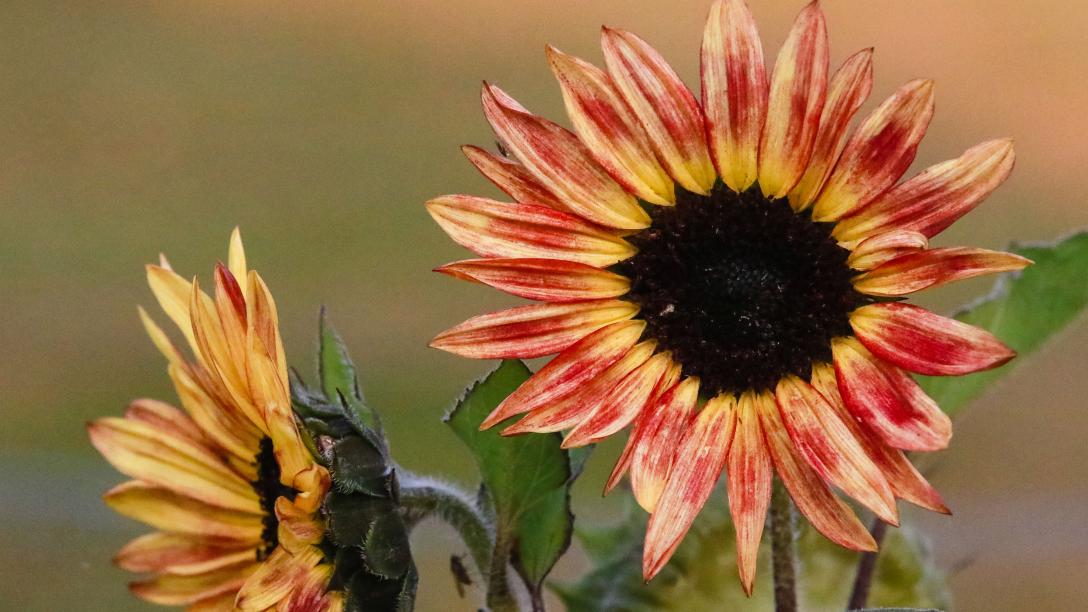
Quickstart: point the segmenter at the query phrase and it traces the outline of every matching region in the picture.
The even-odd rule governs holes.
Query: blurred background
[[[429,337],[475,313],[510,303],[493,291],[436,275],[429,269],[467,254],[444,237],[423,210],[424,200],[447,192],[496,193],[459,154],[459,144],[493,142],[477,103],[480,80],[496,81],[536,112],[561,119],[562,100],[542,56],[546,41],[599,63],[598,28],[602,23],[640,32],[669,59],[689,84],[697,84],[697,54],[708,2],[417,0],[300,3],[281,1],[50,2],[7,0],[0,18],[0,411],[0,607],[13,610],[149,610],[127,594],[125,574],[109,566],[110,554],[143,528],[106,510],[98,495],[121,479],[86,442],[84,421],[120,412],[130,398],[145,396],[174,400],[162,360],[140,330],[135,305],[154,306],[141,267],[165,251],[179,272],[208,279],[234,225],[241,225],[252,264],[263,272],[278,302],[291,363],[310,372],[318,305],[327,304],[361,368],[366,392],[386,420],[396,455],[406,467],[466,482],[475,477],[471,459],[439,419],[463,386],[491,366],[427,349]],[[1072,0],[1037,3],[984,0],[828,0],[834,66],[857,49],[875,45],[876,82],[870,108],[906,79],[935,77],[938,109],[916,167],[947,159],[985,138],[1015,137],[1019,162],[1012,178],[986,205],[939,240],[998,248],[1013,240],[1043,240],[1087,224],[1088,109],[1088,4]],[[906,515],[933,538],[959,610],[1082,610],[1088,595],[1088,496],[1087,326],[1077,325],[1009,376],[959,421],[953,447],[938,458],[933,478],[956,513],[952,518]],[[416,555],[426,567],[419,610],[458,610],[451,579],[443,573],[449,554],[463,549],[451,532],[433,525],[416,534]],[[596,453],[576,490],[575,508],[582,520],[606,521],[616,506],[598,494],[618,449],[607,445]],[[750,0],[771,62],[801,2]],[[921,302],[945,311],[989,288],[988,279],[922,297]],[[559,578],[579,575],[576,555],[560,563]]]

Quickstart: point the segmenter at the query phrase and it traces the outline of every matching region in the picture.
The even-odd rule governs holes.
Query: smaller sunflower
[[[341,610],[342,594],[327,590],[333,567],[320,548],[326,529],[318,511],[330,486],[330,473],[315,461],[302,440],[291,409],[286,365],[275,305],[264,281],[255,271],[247,271],[243,246],[237,228],[232,234],[227,265],[216,266],[214,299],[175,273],[166,260],[147,266],[148,283],[162,308],[184,336],[194,358],[188,359],[141,307],[140,316],[151,339],[168,361],[168,370],[184,410],[150,398],[133,401],[123,417],[102,418],[87,425],[92,443],[115,468],[132,479],[106,492],[105,502],[119,513],[159,529],[125,545],[114,558],[119,568],[153,576],[129,585],[135,595],[152,603],[188,606],[190,610]]]

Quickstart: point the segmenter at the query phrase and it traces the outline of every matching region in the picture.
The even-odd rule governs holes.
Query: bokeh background
[[[474,466],[439,418],[463,385],[490,366],[427,349],[430,336],[476,312],[510,303],[495,292],[432,274],[430,268],[466,254],[443,237],[421,206],[427,198],[449,192],[495,193],[458,152],[458,145],[493,141],[477,105],[481,78],[500,83],[536,112],[562,118],[562,100],[542,57],[546,41],[599,62],[598,26],[603,23],[643,33],[693,85],[706,2],[432,0],[72,2],[7,0],[0,15],[0,525],[0,608],[15,610],[147,610],[126,594],[125,575],[108,564],[113,551],[143,529],[106,511],[98,495],[120,478],[92,451],[83,432],[86,419],[119,412],[133,396],[173,397],[161,359],[140,331],[135,305],[153,305],[141,268],[165,251],[180,272],[208,276],[234,225],[241,225],[252,263],[264,273],[278,301],[290,360],[309,371],[318,304],[327,304],[361,366],[367,394],[384,414],[397,456],[406,467],[469,482]],[[1088,114],[1088,3],[1072,0],[1037,3],[987,0],[827,0],[835,64],[860,47],[876,46],[874,103],[907,79],[925,75],[937,79],[938,110],[916,167],[949,158],[987,137],[1010,135],[1017,141],[1018,165],[1012,179],[978,211],[941,239],[998,248],[1013,240],[1045,240],[1087,224]],[[906,515],[933,538],[959,610],[1082,610],[1088,595],[1087,447],[1088,327],[1079,324],[1023,364],[960,420],[952,449],[938,458],[933,478],[957,514],[953,518]],[[461,545],[449,531],[432,525],[416,534],[416,553],[426,567],[420,610],[464,610],[442,568]],[[597,494],[617,449],[607,444],[594,457],[574,500],[581,520],[606,520],[615,505]],[[771,60],[802,2],[751,0]],[[944,311],[989,288],[985,279],[922,298]],[[559,576],[574,577],[581,570],[576,554],[559,567]]]

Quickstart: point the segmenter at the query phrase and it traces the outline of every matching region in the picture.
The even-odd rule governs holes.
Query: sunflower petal
[[[907,373],[876,358],[856,340],[841,338],[833,341],[832,346],[838,385],[845,404],[854,416],[882,437],[889,446],[904,450],[931,451],[946,448],[952,434],[951,421],[914,381]]]
[[[767,113],[768,83],[761,44],[755,21],[744,0],[715,0],[705,27],[701,51],[701,73],[703,106],[706,117],[710,154],[723,182],[735,191],[744,191],[757,180],[759,141]]]
[[[170,436],[184,439],[194,444],[204,446],[205,438],[199,427],[184,413],[171,405],[153,399],[141,398],[131,402],[125,413],[125,419],[141,422]]]
[[[201,574],[254,559],[256,550],[252,542],[244,542],[173,533],[155,532],[134,539],[124,546],[114,557],[115,564],[122,569],[136,573],[167,573],[179,575]]]
[[[850,121],[870,94],[873,82],[872,59],[872,48],[861,51],[848,58],[830,80],[813,150],[803,175],[789,194],[789,201],[795,210],[804,210],[815,200],[839,158],[845,144]]]
[[[228,252],[228,262],[227,267],[235,279],[244,279],[248,276],[247,262],[244,247],[239,228],[235,227],[231,234]],[[245,287],[240,287],[243,297],[243,302],[245,297]]]
[[[573,261],[599,267],[607,267],[632,256],[636,250],[631,244],[575,216],[543,206],[531,204],[510,204],[478,197],[454,195],[436,198],[426,204],[429,213],[448,235],[457,243],[482,257],[543,258]]]
[[[241,588],[235,601],[236,608],[243,611],[253,611],[264,610],[288,597],[292,590],[302,583],[310,571],[317,566],[321,559],[320,550],[311,547],[298,554],[292,554],[281,548],[276,549],[245,582]]]
[[[768,449],[776,470],[798,509],[820,533],[840,546],[861,551],[872,551],[878,548],[869,532],[850,508],[832,492],[819,476],[798,454],[782,420],[774,399],[768,392],[756,396],[756,407]]]
[[[779,382],[775,394],[781,417],[797,450],[821,477],[861,503],[887,523],[898,525],[898,515],[892,490],[883,475],[826,400],[806,382],[794,376],[787,376]]]
[[[618,297],[628,292],[631,282],[624,276],[581,263],[560,260],[533,258],[496,258],[459,261],[439,267],[436,271],[454,277],[486,284],[516,296],[539,301],[556,303],[580,301]]]
[[[1013,168],[1015,157],[1012,140],[1000,139],[979,144],[965,152],[961,157],[934,165],[883,194],[855,214],[843,220],[835,227],[833,234],[841,242],[852,242],[880,232],[894,229],[913,230],[932,238],[972,210],[1007,179]]]
[[[889,302],[864,306],[851,313],[850,322],[859,340],[876,356],[890,363],[910,371],[927,375],[960,375],[998,367],[1012,359],[1016,354],[986,330],[949,318],[938,315],[919,307],[903,303]]]
[[[777,58],[771,80],[766,121],[762,133],[759,151],[759,184],[764,195],[773,198],[785,197],[803,175],[813,150],[827,93],[828,79],[829,46],[824,15],[817,2],[813,2],[801,11]]]
[[[562,448],[571,448],[585,445],[611,435],[629,424],[653,397],[671,363],[671,356],[667,351],[654,356],[623,378],[611,391],[608,396],[587,419],[581,422],[572,429],[562,442]]]
[[[911,164],[933,114],[933,82],[928,80],[915,80],[906,84],[886,100],[864,120],[847,144],[814,205],[813,218],[817,221],[835,221],[864,206],[883,193],[897,181]]]
[[[858,243],[848,257],[847,263],[852,269],[862,271],[870,270],[898,256],[923,250],[928,247],[928,240],[923,234],[908,230],[896,230],[874,235]]]
[[[656,154],[673,179],[687,190],[705,195],[709,193],[716,179],[716,173],[708,154],[703,115],[694,96],[660,54],[642,39],[630,32],[604,27],[602,31],[602,46],[608,70],[615,84],[647,133]]]
[[[737,564],[742,585],[747,595],[751,596],[756,575],[758,551],[772,492],[773,466],[760,425],[753,394],[745,393],[739,398],[737,410],[737,424],[733,442],[728,454],[726,467],[729,505],[736,532]]]
[[[564,350],[594,331],[607,325],[632,318],[639,309],[633,303],[615,300],[596,300],[566,304],[537,304],[518,307],[474,317],[438,335],[431,341],[430,346],[466,357],[481,359],[531,358],[554,354]]]
[[[593,223],[620,229],[640,229],[649,226],[649,218],[633,196],[629,194],[597,164],[575,135],[553,123],[531,114],[509,103],[509,96],[496,87],[485,84],[482,95],[485,114],[496,133],[530,172],[553,193],[562,200],[567,208]]]
[[[676,459],[667,482],[654,512],[650,517],[645,538],[643,558],[643,577],[649,581],[664,567],[689,529],[693,520],[707,500],[724,467],[736,424],[735,398],[723,395],[710,400],[686,432],[676,453]]]
[[[518,202],[541,205],[569,212],[566,206],[554,194],[538,181],[530,172],[517,162],[491,153],[478,147],[467,145],[462,147],[462,151],[472,164],[491,182]]]
[[[899,296],[961,280],[988,274],[1020,270],[1031,264],[1030,260],[1015,254],[975,248],[960,247],[956,248],[938,248],[899,256],[856,278],[853,283],[856,290],[870,295],[890,297]]]
[[[261,513],[241,512],[210,505],[161,487],[138,481],[129,481],[115,487],[102,496],[107,505],[120,514],[162,530],[176,533],[207,537],[214,537],[255,543],[260,542],[263,526]]]
[[[672,181],[655,157],[645,132],[632,112],[622,98],[607,73],[587,62],[548,46],[546,50],[549,63],[561,87],[568,115],[582,142],[601,166],[630,193],[648,202],[663,205],[674,203],[674,190]]]
[[[191,604],[207,599],[237,591],[258,565],[255,561],[197,575],[176,575],[164,574],[147,581],[130,583],[132,593],[143,600],[158,604],[175,606]]]
[[[562,352],[544,366],[504,400],[480,425],[481,430],[489,428],[500,422],[522,413],[531,411],[566,397],[579,390],[627,353],[645,329],[645,322],[628,320],[608,325],[592,333]]]
[[[658,505],[679,449],[682,438],[693,422],[700,384],[698,378],[689,378],[667,390],[650,409],[644,410],[633,436],[630,457],[630,474],[632,490],[636,500],[644,510],[652,513]],[[613,485],[619,480],[615,473],[609,482]]]

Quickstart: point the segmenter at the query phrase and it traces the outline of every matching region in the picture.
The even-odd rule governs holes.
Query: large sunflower
[[[187,359],[141,308],[140,314],[150,338],[169,361],[168,371],[185,411],[149,398],[133,401],[124,417],[99,419],[88,426],[92,443],[115,468],[133,479],[107,492],[104,499],[116,511],[160,530],[130,541],[114,558],[121,569],[154,575],[149,579],[130,584],[133,592],[144,600],[167,605],[187,605],[193,610],[340,610],[343,602],[339,592],[326,592],[332,569],[319,548],[326,530],[317,512],[330,486],[329,472],[315,461],[301,439],[291,410],[285,361],[274,302],[262,278],[247,268],[241,239],[236,229],[230,243],[229,266],[216,266],[214,299],[173,272],[166,260],[147,267],[149,285],[165,312],[184,336],[195,359]]]
[[[951,422],[908,374],[959,375],[1000,366],[1014,354],[988,332],[900,301],[907,294],[977,275],[1019,269],[1030,262],[1015,255],[973,248],[929,248],[927,241],[972,209],[1006,179],[1014,163],[1010,140],[988,141],[901,183],[933,113],[933,82],[919,79],[901,87],[851,130],[851,121],[872,86],[871,49],[855,53],[829,78],[827,26],[817,2],[802,10],[768,76],[754,20],[743,0],[718,0],[710,10],[701,51],[702,103],[650,45],[629,31],[602,29],[606,71],[549,47],[546,55],[561,88],[574,133],[536,116],[494,85],[483,86],[483,109],[503,148],[499,155],[471,146],[463,150],[480,171],[515,200],[512,204],[461,194],[428,201],[429,212],[453,240],[482,257],[441,266],[438,271],[543,303],[475,317],[435,337],[432,346],[473,358],[531,358],[559,354],[497,408],[482,427],[529,413],[502,433],[568,431],[564,446],[586,445],[632,427],[609,488],[628,470],[637,501],[651,514],[644,551],[644,574],[649,579],[665,565],[724,469],[738,540],[738,564],[744,589],[750,591],[774,474],[778,474],[800,511],[828,538],[851,549],[872,550],[876,543],[851,509],[832,492],[835,486],[892,525],[898,521],[895,497],[944,513],[941,497],[911,465],[902,451],[934,451],[949,444]]]

